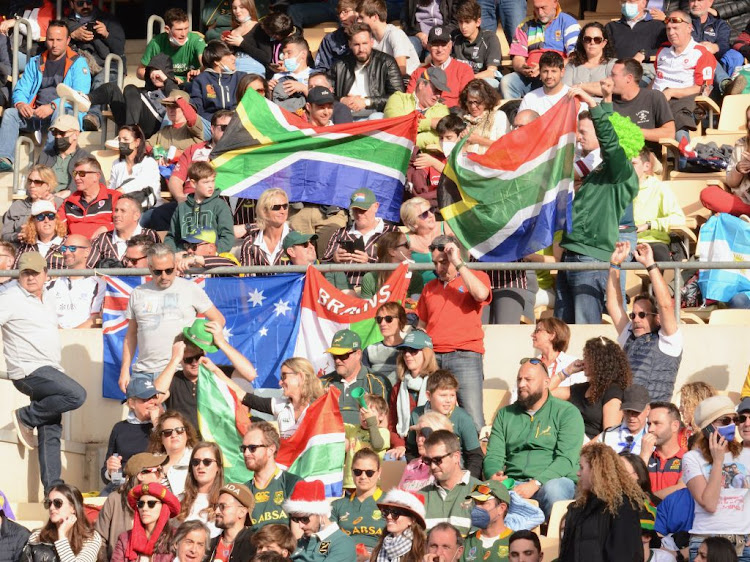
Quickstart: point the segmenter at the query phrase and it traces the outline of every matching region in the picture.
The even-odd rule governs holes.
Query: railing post
[[[165,23],[163,18],[156,14],[154,14],[149,17],[147,25],[147,46],[154,37],[153,28],[154,23],[158,22],[160,25],[160,29],[159,33],[163,32],[165,27]]]
[[[27,19],[21,18],[16,21],[13,30],[12,55],[12,88],[14,88],[18,80],[19,70],[19,63],[18,58],[20,43],[20,33],[19,26],[22,25],[26,27],[26,44],[27,58],[31,51],[33,42],[31,24]]]
[[[681,276],[682,270],[678,261],[674,268],[675,307],[675,315],[677,323],[679,324],[681,315],[681,298],[682,278]]]
[[[20,194],[25,192],[25,185],[20,182],[21,168],[21,150],[23,145],[26,145],[29,149],[29,161],[32,162],[35,148],[32,140],[28,137],[20,135],[15,143],[13,170],[13,191],[14,195]]]

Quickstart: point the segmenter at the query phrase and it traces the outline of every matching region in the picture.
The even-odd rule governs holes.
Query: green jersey
[[[303,536],[298,542],[297,548],[291,557],[294,562],[352,562],[356,560],[356,547],[354,541],[339,529],[338,525],[332,524],[308,538]]]
[[[254,495],[255,505],[251,514],[252,526],[254,532],[266,524],[278,523],[285,525],[289,524],[288,516],[283,509],[283,503],[292,493],[294,487],[301,479],[296,475],[277,469],[276,473],[266,487],[262,489],[256,486],[254,478],[245,484]]]
[[[370,551],[374,548],[381,537],[385,527],[385,521],[376,503],[384,493],[377,488],[374,494],[362,501],[356,498],[354,492],[347,497],[336,500],[332,503],[331,520],[337,523],[343,532],[350,536],[356,544],[364,544]]]
[[[147,67],[153,57],[160,53],[166,54],[172,61],[175,76],[185,80],[190,70],[200,69],[202,65],[201,56],[206,46],[204,39],[199,34],[192,32],[188,33],[187,42],[181,46],[176,46],[171,43],[169,35],[165,32],[154,37],[148,44],[140,63]]]
[[[482,536],[482,531],[478,530],[467,537],[464,546],[464,551],[461,561],[466,562],[482,561],[495,562],[508,561],[509,551],[509,537],[514,531],[506,527],[499,537],[489,538]]]

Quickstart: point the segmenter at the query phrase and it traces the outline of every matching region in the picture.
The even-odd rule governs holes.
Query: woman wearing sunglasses
[[[164,478],[162,482],[176,495],[181,494],[184,490],[189,468],[189,463],[193,448],[198,441],[196,430],[184,415],[176,411],[167,411],[160,416],[157,424],[151,434],[151,440],[149,446],[149,452],[157,454],[168,454],[168,459],[163,468]]]
[[[21,255],[30,251],[38,251],[47,261],[49,268],[54,269],[65,268],[63,256],[59,249],[62,244],[67,233],[66,224],[58,218],[54,204],[48,200],[38,200],[32,204],[30,214],[21,230],[19,237],[23,239],[23,243],[19,247],[16,254],[15,268]]]
[[[247,233],[244,238],[240,253],[240,262],[242,266],[263,265],[279,265],[287,259],[281,243],[290,230],[288,222],[289,202],[286,192],[279,188],[271,188],[263,191],[256,204],[256,211],[255,224],[246,226]]]
[[[424,495],[417,493],[392,488],[377,505],[386,524],[384,533],[372,552],[371,562],[422,562],[426,551],[425,516]]]
[[[741,562],[750,562],[750,498],[748,492],[750,485],[750,405],[743,401],[746,407],[741,407],[742,413],[738,415],[735,411],[735,406],[729,397],[718,395],[703,400],[694,411],[694,422],[700,430],[692,450],[684,455],[682,463],[682,478],[695,501],[695,510],[689,545],[691,561],[695,560],[700,545],[707,536],[721,536],[730,540],[734,546]],[[743,441],[736,440],[736,430],[739,424]]]
[[[135,486],[127,495],[128,504],[134,511],[134,520],[132,530],[120,534],[110,562],[171,562],[174,556],[171,551],[172,529],[169,521],[177,515],[180,510],[180,503],[176,496],[159,483],[146,483]]]
[[[58,183],[54,172],[51,168],[44,165],[38,164],[30,167],[26,181],[26,198],[14,200],[3,216],[2,233],[2,239],[10,242],[19,243],[25,242],[21,231],[31,213],[31,207],[37,200],[51,201],[56,209],[62,203],[62,199],[52,195]]]
[[[181,509],[177,518],[179,522],[194,520],[199,520],[208,525],[212,538],[222,533],[214,524],[214,512],[213,508],[218,502],[220,490],[224,483],[224,472],[221,452],[217,444],[212,442],[200,442],[194,447],[190,460],[190,470],[186,479],[184,492],[181,496]]]
[[[600,81],[609,76],[617,58],[609,34],[600,22],[591,22],[584,26],[579,35],[573,52],[570,56],[563,78],[563,83],[569,86],[579,86],[590,95],[597,97],[602,97]]]
[[[446,221],[437,221],[429,201],[421,197],[413,197],[402,204],[400,211],[400,216],[403,224],[408,228],[409,232],[406,236],[411,248],[411,258],[417,263],[432,263],[432,256],[429,247],[433,239],[441,235],[453,233]],[[435,272],[430,270],[421,272],[424,284],[436,278]]]
[[[84,510],[82,494],[76,487],[66,484],[59,484],[51,487],[48,495],[44,502],[44,506],[49,512],[49,518],[46,524],[40,529],[33,532],[28,539],[28,543],[33,550],[48,551],[44,554],[56,554],[57,560],[64,560],[68,562],[96,562],[102,542],[100,537],[86,517]],[[43,553],[39,552],[39,559],[43,559]]]
[[[375,321],[383,337],[383,341],[367,346],[363,351],[363,363],[371,373],[388,379],[392,386],[397,383],[396,368],[396,362],[399,351],[396,347],[404,341],[402,333],[406,327],[407,321],[406,313],[403,307],[398,302],[388,302],[381,305],[376,312]]]
[[[499,107],[500,97],[499,92],[482,79],[473,79],[464,87],[459,96],[459,103],[464,112],[463,119],[467,125],[466,134],[469,138],[464,146],[464,151],[483,155],[493,143],[509,131],[509,125],[507,116]]]
[[[406,235],[399,231],[385,233],[377,242],[377,263],[401,263],[405,261],[409,262],[413,261],[409,242]],[[382,271],[378,272],[368,272],[362,277],[360,298],[369,299],[376,295],[378,290],[386,281],[392,271]],[[424,286],[424,282],[421,275],[413,275],[407,291],[407,297],[418,299]]]
[[[454,431],[453,425],[448,417],[436,411],[432,410],[421,415],[415,425],[415,433],[418,455],[417,457],[409,461],[398,485],[399,489],[410,491],[417,491],[421,489],[435,481],[429,466],[422,460],[426,453],[424,443],[432,432],[440,430]]]

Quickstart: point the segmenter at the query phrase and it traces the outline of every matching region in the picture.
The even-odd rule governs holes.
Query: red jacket
[[[119,192],[108,189],[104,184],[100,184],[100,190],[95,200],[88,204],[83,199],[83,192],[75,191],[65,200],[58,210],[58,219],[66,221],[69,234],[81,234],[91,239],[95,231],[104,225],[108,231],[113,230],[113,210],[120,196]]]
[[[459,94],[469,82],[474,79],[474,74],[470,65],[454,58],[450,58],[450,62],[444,70],[446,74],[447,82],[450,92],[444,91],[441,96],[446,106],[450,107],[459,106]],[[411,93],[415,91],[417,80],[421,77],[428,65],[424,65],[417,68],[411,75],[407,89],[407,93]]]

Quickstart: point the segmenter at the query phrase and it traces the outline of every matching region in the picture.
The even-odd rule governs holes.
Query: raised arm
[[[676,333],[678,329],[678,325],[674,312],[674,304],[667,284],[658,268],[655,264],[653,256],[653,251],[650,245],[645,243],[637,245],[634,253],[635,259],[645,267],[649,275],[654,296],[657,304],[661,329],[665,335],[670,336]]]
[[[612,319],[618,334],[622,332],[627,325],[627,317],[625,313],[620,277],[621,273],[620,266],[630,255],[630,242],[617,242],[613,253],[610,260],[610,266],[607,287],[606,302],[607,312]]]
[[[214,344],[226,355],[238,375],[251,382],[257,378],[257,372],[252,363],[235,348],[228,343],[223,334],[223,327],[215,322],[208,322],[205,327],[207,331],[213,335]]]

